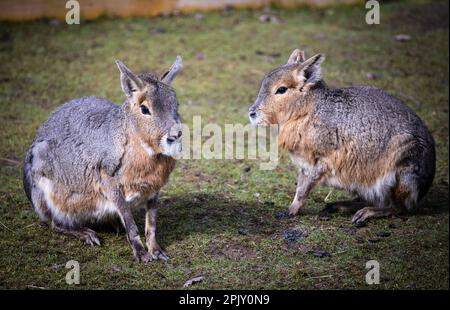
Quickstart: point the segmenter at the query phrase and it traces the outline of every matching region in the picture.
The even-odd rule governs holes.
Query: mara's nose
[[[178,135],[172,135],[167,138],[167,142],[170,144],[174,142],[182,136],[182,132],[180,129],[177,134]]]
[[[257,113],[252,111],[253,112],[249,112],[249,117],[251,118],[255,118],[257,115]]]

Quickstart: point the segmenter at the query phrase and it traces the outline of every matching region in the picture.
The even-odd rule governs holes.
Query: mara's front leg
[[[315,170],[307,171],[300,170],[299,174],[297,178],[297,182],[296,193],[293,201],[288,211],[290,216],[295,216],[304,204],[310,192],[317,183],[322,175],[322,171],[319,169]]]
[[[116,203],[118,208],[120,217],[126,231],[127,239],[131,246],[133,250],[133,255],[135,260],[139,262],[147,262],[152,260],[151,254],[146,251],[142,243],[140,238],[138,229],[133,217],[130,205],[126,202],[122,194],[117,194],[115,198]]]
[[[146,243],[148,250],[151,255],[153,259],[160,259],[165,261],[169,258],[164,252],[159,245],[156,240],[156,226],[157,210],[159,202],[157,193],[153,198],[149,199],[147,203],[146,219],[145,224],[145,229]]]

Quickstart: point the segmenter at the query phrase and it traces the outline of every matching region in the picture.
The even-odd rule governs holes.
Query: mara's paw
[[[134,260],[137,262],[142,262],[144,263],[149,262],[153,260],[153,255],[148,252],[144,251],[142,251],[138,253],[134,253]]]
[[[364,225],[372,218],[377,218],[390,216],[396,214],[397,212],[394,208],[388,207],[366,207],[356,212],[352,219],[352,223],[359,227]]]
[[[149,247],[149,251],[151,254],[153,259],[156,260],[160,260],[167,261],[169,258],[165,252],[161,249],[159,245],[157,245],[150,248]]]
[[[366,225],[370,218],[375,217],[374,207],[366,207],[362,209],[361,209],[356,212],[352,218],[352,223],[356,225],[357,227],[361,227]]]
[[[80,233],[79,238],[85,242],[89,245],[94,246],[100,246],[101,244],[100,240],[97,235],[96,232],[91,229],[87,228],[84,228],[80,230],[79,235]]]
[[[301,205],[300,203],[292,203],[290,207],[288,209],[288,215],[291,217],[293,217],[297,215],[300,209]]]
[[[73,228],[68,228],[54,222],[52,222],[51,225],[52,230],[58,233],[59,233],[70,236],[75,237],[89,245],[93,246],[98,245],[98,246],[101,244],[99,239],[95,231],[86,227],[71,229]]]

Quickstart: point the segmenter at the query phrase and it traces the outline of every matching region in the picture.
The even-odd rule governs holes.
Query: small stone
[[[313,252],[313,256],[321,258],[326,257],[330,257],[331,255],[330,253],[324,250],[317,250]]]
[[[395,36],[395,40],[401,42],[409,41],[413,38],[409,35],[405,34],[399,34]]]
[[[244,172],[248,172],[252,169],[251,168],[250,166],[246,166],[243,168]]]

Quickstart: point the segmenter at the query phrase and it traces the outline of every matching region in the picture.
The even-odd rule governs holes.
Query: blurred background
[[[139,16],[152,16],[215,10],[237,8],[251,8],[255,9],[267,6],[293,8],[303,6],[327,6],[348,3],[364,3],[364,0],[208,0],[133,0],[119,1],[97,0],[79,0],[81,15],[82,19],[92,19],[103,15],[108,16],[122,17]],[[66,15],[67,11],[64,5],[67,1],[61,0],[23,0],[19,1],[11,0],[2,0],[0,3],[0,20],[20,21],[41,18],[53,18],[64,19]]]

